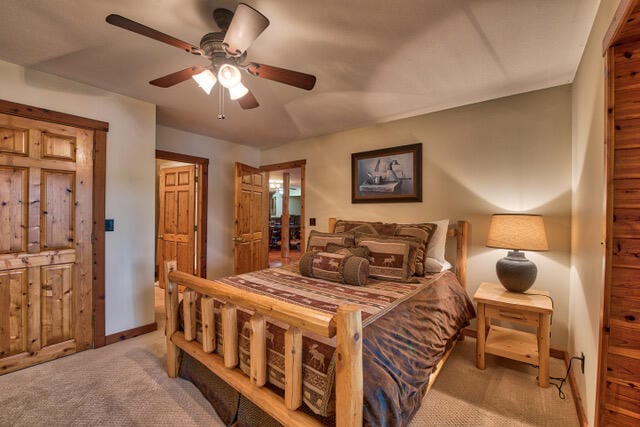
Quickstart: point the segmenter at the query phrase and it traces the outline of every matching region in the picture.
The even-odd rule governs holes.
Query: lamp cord
[[[569,363],[568,367],[564,377],[549,377],[549,379],[555,381],[559,381],[559,383],[550,382],[550,384],[557,388],[560,399],[564,400],[566,399],[566,395],[562,389],[567,380],[571,370],[573,360],[580,360],[584,363],[583,357],[574,356],[569,359]],[[524,292],[528,295],[533,295],[542,296],[547,298],[551,301],[552,311],[554,308],[554,301],[552,297],[548,295],[539,293],[531,292]],[[553,319],[553,314],[551,315],[551,324]]]
[[[554,309],[554,301],[552,297],[548,295],[539,293],[531,292],[524,292],[524,294],[529,295],[533,295],[545,297],[549,299],[551,303],[552,308],[552,312]],[[550,324],[554,323],[553,322],[553,311],[550,319]]]
[[[565,376],[561,378],[559,377],[549,377],[550,380],[559,381],[559,383],[550,382],[550,384],[557,388],[560,399],[564,400],[566,399],[566,395],[562,389],[567,380],[571,370],[573,360],[580,360],[584,361],[583,357],[574,356],[569,359],[569,364]]]

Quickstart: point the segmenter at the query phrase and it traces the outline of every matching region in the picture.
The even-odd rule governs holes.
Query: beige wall
[[[317,230],[326,230],[329,216],[357,219],[378,219],[402,222],[432,220],[441,218],[468,219],[472,224],[468,272],[468,291],[471,296],[482,281],[496,281],[495,264],[507,251],[485,248],[485,244],[490,215],[496,212],[533,212],[545,215],[550,251],[542,253],[526,253],[537,265],[539,270],[535,288],[550,290],[556,303],[552,329],[552,347],[565,350],[567,344],[570,247],[571,192],[571,88],[566,85],[377,125],[295,142],[262,152],[262,164],[307,158],[305,206],[307,218],[317,217]],[[350,190],[350,153],[423,142],[423,202],[396,204],[352,204]]]
[[[208,203],[207,264],[207,278],[216,278],[232,274],[233,268],[233,245],[232,241],[234,217],[234,162],[239,162],[255,166],[259,165],[260,151],[254,148],[231,143],[200,135],[162,126],[157,126],[157,136],[156,149],[202,157],[209,159]]]
[[[155,136],[155,106],[151,104],[47,74],[27,69],[17,65],[0,61],[0,98],[7,100],[108,122],[110,127],[107,138],[106,204],[106,217],[115,219],[115,231],[106,233],[106,253],[105,257],[106,277],[106,333],[111,334],[154,322],[153,265],[154,200],[153,195],[155,167],[154,160]]]
[[[604,96],[604,64],[602,54],[602,40],[620,0],[604,0],[601,4],[572,87],[573,187],[572,252],[570,296],[569,353],[577,356],[583,351],[586,357],[585,375],[581,375],[579,370],[574,371],[580,394],[583,400],[589,425],[594,425],[599,337],[599,327],[602,298],[603,276],[603,221],[605,196],[604,189],[604,125],[605,119]]]

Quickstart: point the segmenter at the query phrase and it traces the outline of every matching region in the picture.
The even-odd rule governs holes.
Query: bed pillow
[[[353,221],[337,220],[333,231],[337,233],[342,232],[357,232],[375,235],[386,235],[393,236],[395,232],[396,224],[394,223],[371,222],[363,221]]]
[[[312,230],[310,233],[307,246],[307,251],[317,250],[324,251],[328,243],[335,243],[347,247],[355,245],[354,237],[354,233],[344,232],[346,233],[325,233]]]
[[[357,234],[356,241],[357,246],[363,246],[368,248],[369,252],[369,276],[387,280],[408,282],[414,280],[413,276],[415,272],[415,261],[419,240],[411,237],[392,237],[363,235]]]
[[[446,260],[442,261],[432,258],[427,257],[424,264],[426,273],[439,273],[447,270],[451,270],[454,266]]]
[[[369,261],[364,258],[351,255],[350,253],[346,254],[316,251],[311,251],[302,255],[299,262],[299,266],[300,274],[309,277],[317,278],[357,286],[363,286],[367,284],[369,272]]]
[[[437,228],[437,225],[433,223],[423,223],[419,224],[398,224],[395,230],[395,236],[413,237],[419,239],[420,243],[417,249],[415,269],[415,275],[420,276],[424,276],[426,271],[425,264],[426,253],[428,245],[431,240],[433,235]]]
[[[444,219],[442,220],[434,221],[430,221],[430,223],[438,225],[427,247],[426,257],[430,258],[434,258],[444,264],[445,258],[445,247],[447,236],[449,221],[449,219]]]

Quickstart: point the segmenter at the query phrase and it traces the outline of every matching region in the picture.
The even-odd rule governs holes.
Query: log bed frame
[[[311,416],[297,410],[302,404],[302,331],[308,331],[330,338],[336,336],[336,370],[335,374],[336,408],[336,427],[361,427],[363,422],[362,320],[360,308],[356,305],[346,304],[339,307],[333,316],[317,310],[296,305],[270,297],[238,289],[223,283],[202,278],[176,270],[176,261],[167,261],[165,265],[164,277],[168,279],[166,289],[166,318],[167,370],[169,378],[177,377],[181,360],[181,351],[185,351],[248,399],[285,426],[323,426],[320,422]],[[267,380],[265,317],[276,319],[290,325],[285,334],[285,383],[284,398],[264,386]],[[239,361],[238,351],[237,306],[255,312],[250,321],[250,378],[236,368]],[[466,265],[469,222],[460,221],[448,229],[448,237],[457,237],[456,274],[461,285],[466,288]],[[214,318],[214,298],[224,303],[221,310],[224,356],[220,356],[214,353],[216,337]],[[202,345],[196,341],[196,298],[198,293],[202,295],[201,303],[202,321]],[[184,333],[178,329],[178,284],[184,285],[183,304]],[[453,344],[430,375],[428,391],[454,347]],[[334,231],[336,218],[329,218],[329,230]]]

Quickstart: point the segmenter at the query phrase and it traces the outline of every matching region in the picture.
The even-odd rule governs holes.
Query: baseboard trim
[[[569,375],[568,380],[570,387],[575,406],[576,412],[578,417],[579,425],[582,427],[588,427],[588,424],[584,407],[574,375],[572,371],[569,371]],[[564,358],[567,369],[569,368],[570,360],[569,356],[565,353],[565,358]]]
[[[113,334],[105,336],[105,344],[108,345],[131,338],[148,333],[152,332],[157,330],[157,324],[158,323],[155,322]]]
[[[566,352],[565,351],[552,348],[550,348],[550,357],[551,357],[562,360],[566,360],[567,356]],[[466,328],[462,330],[462,335],[468,337],[476,339],[477,337],[477,332],[478,331],[467,328]]]

